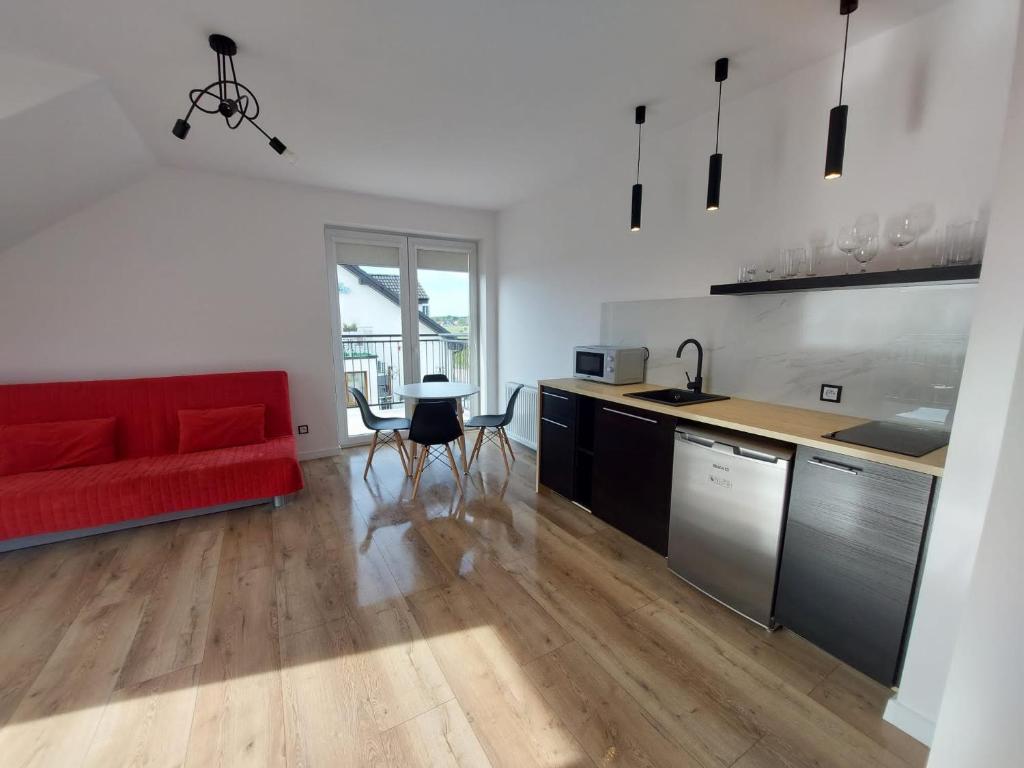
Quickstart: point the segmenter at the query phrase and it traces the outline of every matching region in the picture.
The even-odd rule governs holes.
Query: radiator
[[[538,414],[538,391],[536,387],[530,386],[524,386],[520,392],[516,405],[512,422],[506,430],[510,438],[536,451],[538,442],[537,426]],[[510,382],[505,385],[504,397],[506,402],[518,384],[514,382]]]

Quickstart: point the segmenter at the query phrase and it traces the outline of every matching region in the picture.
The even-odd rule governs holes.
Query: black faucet
[[[680,358],[685,347],[692,344],[696,347],[698,355],[696,377],[691,380],[688,370],[686,373],[687,379],[687,388],[696,393],[701,393],[703,382],[702,373],[704,349],[698,340],[690,338],[680,344],[676,353],[676,357]]]

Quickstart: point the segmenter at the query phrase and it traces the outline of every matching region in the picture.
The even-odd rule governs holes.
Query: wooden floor
[[[474,471],[463,502],[454,500],[451,474],[441,465],[430,467],[414,504],[395,452],[382,452],[364,483],[365,450],[304,464],[308,488],[293,502],[278,511],[262,506],[0,555],[0,763],[6,768],[26,766],[381,766],[680,766],[684,767],[923,766],[927,750],[879,719],[888,692],[788,632],[766,633],[681,583],[659,557],[552,494],[534,494],[532,457],[521,455],[509,476],[491,445]]]

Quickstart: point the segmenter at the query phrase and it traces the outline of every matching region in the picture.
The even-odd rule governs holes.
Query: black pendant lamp
[[[859,8],[859,0],[840,0],[840,14],[846,17],[846,25],[843,54],[839,100],[838,106],[832,109],[830,114],[825,173],[824,177],[827,181],[842,177],[847,127],[848,106],[843,104],[843,91],[849,35],[850,15]]]
[[[630,228],[632,232],[641,231],[642,186],[639,181],[640,175],[640,154],[642,139],[642,126],[645,122],[646,116],[646,107],[642,105],[635,108],[635,122],[638,127],[638,138],[637,161],[636,181],[632,189],[631,222]]]
[[[249,123],[267,139],[270,147],[290,163],[295,164],[296,155],[277,137],[266,132],[256,121],[260,113],[260,105],[253,91],[239,81],[235,72],[234,57],[237,53],[237,46],[234,40],[221,34],[211,34],[207,41],[216,55],[217,80],[203,88],[192,89],[189,94],[190,106],[185,116],[175,122],[171,133],[180,140],[185,140],[191,128],[189,120],[195,110],[214,115],[220,115],[229,129],[235,130],[244,122]]]
[[[716,138],[715,153],[711,155],[709,165],[709,175],[707,197],[707,211],[711,212],[719,210],[721,185],[723,156],[719,151],[719,143],[721,116],[722,84],[728,78],[729,58],[721,58],[716,61],[715,68],[715,80],[719,85],[718,108],[716,127]]]

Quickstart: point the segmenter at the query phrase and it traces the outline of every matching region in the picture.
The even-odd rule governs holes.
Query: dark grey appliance
[[[772,615],[781,539],[785,520],[788,483],[794,450],[790,445],[727,431],[688,426],[676,429],[668,558],[669,568],[684,580],[740,614],[769,629],[775,626]]]

